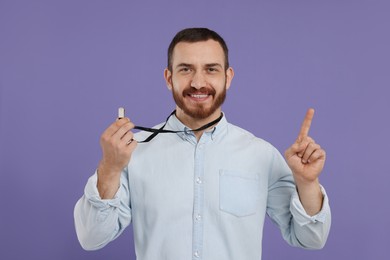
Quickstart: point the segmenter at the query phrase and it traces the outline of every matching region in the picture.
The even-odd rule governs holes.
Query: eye
[[[188,67],[183,67],[179,69],[179,72],[183,72],[184,73],[189,72],[192,70]]]
[[[218,72],[218,69],[214,67],[210,67],[206,70],[211,73],[214,73]]]

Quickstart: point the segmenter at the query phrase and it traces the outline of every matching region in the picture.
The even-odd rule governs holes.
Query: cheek
[[[226,82],[225,78],[217,78],[219,79],[214,79],[210,81],[210,83],[217,92],[220,92],[224,90],[225,88],[226,90]]]
[[[176,78],[172,79],[172,85],[173,89],[175,89],[177,91],[183,90],[188,87],[190,83],[189,83],[190,81],[184,78]]]

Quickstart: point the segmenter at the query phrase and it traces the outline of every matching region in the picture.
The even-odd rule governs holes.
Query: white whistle
[[[124,118],[125,116],[125,109],[123,107],[119,107],[118,110],[118,119]]]

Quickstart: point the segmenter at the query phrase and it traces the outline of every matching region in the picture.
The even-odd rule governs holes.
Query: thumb
[[[290,158],[295,155],[299,156],[297,157],[302,157],[302,155],[305,149],[305,145],[302,143],[300,143],[296,142],[285,151],[285,157],[286,159]]]

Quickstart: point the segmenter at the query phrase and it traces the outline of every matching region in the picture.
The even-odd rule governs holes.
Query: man
[[[150,134],[144,131],[133,135],[134,124],[127,118],[117,120],[104,131],[100,139],[103,155],[96,173],[88,180],[84,195],[75,206],[75,224],[78,237],[83,248],[90,250],[101,248],[114,239],[132,222],[137,259],[142,260],[168,259],[261,260],[261,247],[264,219],[267,213],[280,229],[285,240],[291,245],[314,249],[323,247],[329,233],[331,217],[327,197],[318,179],[325,163],[325,152],[308,134],[314,111],[309,108],[297,140],[285,153],[286,162],[275,148],[265,141],[238,127],[228,123],[221,111],[221,106],[234,75],[228,61],[228,50],[224,41],[218,34],[205,28],[191,28],[179,32],[172,41],[168,50],[168,66],[164,73],[167,86],[172,92],[176,105],[176,111],[148,138]],[[161,133],[162,129],[176,131],[176,133]],[[147,143],[140,143],[146,138]]]

